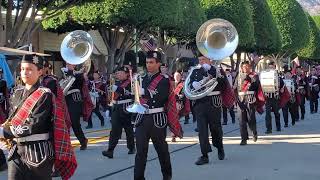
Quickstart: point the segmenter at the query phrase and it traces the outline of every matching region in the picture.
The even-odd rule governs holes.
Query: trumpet
[[[10,149],[12,146],[12,142],[13,140],[12,139],[0,138],[0,141],[3,145],[4,143],[4,146],[8,149]],[[10,126],[10,124],[11,124],[9,120],[7,120],[2,124],[0,125],[3,127]]]
[[[141,94],[140,91],[140,86],[142,85],[142,81],[141,76],[140,74],[135,74],[131,80],[131,84],[134,88],[133,87],[134,97],[134,103],[126,108],[127,111],[132,113],[136,113],[143,114],[147,111],[146,105],[142,105],[140,101]],[[133,75],[131,74],[130,74],[131,76]]]
[[[112,106],[113,104],[114,94],[115,94],[112,90],[113,85],[115,85],[115,78],[113,74],[110,74],[109,80],[108,93],[107,91],[108,95],[107,93],[107,99],[109,103],[109,106]]]

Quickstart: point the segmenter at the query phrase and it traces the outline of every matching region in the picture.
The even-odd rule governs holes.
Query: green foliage
[[[313,19],[319,29],[320,29],[320,15],[316,15],[318,16],[312,16]]]
[[[275,23],[268,5],[266,1],[267,0],[249,0],[253,8],[253,18],[254,28],[255,42],[256,42],[255,46],[253,50],[260,54],[268,55],[269,54],[276,53],[280,50],[281,44],[280,36],[279,32]]]
[[[175,27],[171,29],[167,29],[167,32],[169,32],[169,35],[173,36],[179,39],[180,40],[187,40],[194,39],[195,36],[198,29],[201,25],[203,23],[206,21],[206,17],[205,13],[200,4],[199,0],[176,0],[179,1],[179,6],[175,8],[180,9],[181,14],[178,22]]]
[[[252,15],[252,8],[248,0],[201,0],[203,8],[204,8],[208,19],[217,18],[221,18],[230,21],[236,28],[238,32],[239,36],[239,42],[238,51],[248,50],[253,48],[255,42],[254,35],[254,29]]]
[[[310,27],[309,32],[310,30],[310,35],[309,42],[306,47],[305,47],[298,52],[299,57],[303,58],[304,59],[320,59],[320,33],[319,29],[316,24],[312,17],[309,14],[308,18]]]
[[[282,46],[281,48],[283,52],[287,52],[291,53],[296,51],[306,46],[308,42],[309,38],[309,26],[307,17],[305,13],[299,3],[295,0],[266,0],[270,8],[280,34]]]

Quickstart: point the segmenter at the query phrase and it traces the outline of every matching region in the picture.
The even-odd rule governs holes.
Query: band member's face
[[[311,70],[311,75],[316,75],[316,70],[317,69],[313,68]]]
[[[128,76],[128,74],[126,72],[122,71],[117,71],[116,74],[116,78],[121,81],[126,80]]]
[[[68,64],[65,66],[69,69],[67,70],[74,70],[76,65]]]
[[[161,63],[156,61],[156,59],[152,58],[147,58],[146,61],[146,65],[147,71],[151,73],[155,73],[158,72],[160,67]]]
[[[98,73],[94,73],[93,76],[94,80],[96,80],[96,81],[100,79],[100,75]]]
[[[297,68],[296,71],[298,75],[302,75],[302,69],[301,68]]]
[[[248,64],[243,64],[242,67],[242,72],[245,73],[250,73],[251,71],[251,66]]]
[[[268,65],[269,67],[269,69],[275,69],[275,65]]]
[[[291,79],[292,76],[290,72],[286,72],[285,75],[284,73],[285,79]]]
[[[34,64],[30,63],[21,63],[20,73],[21,75],[22,81],[26,84],[30,85],[34,85],[38,80],[42,73],[41,69],[37,69],[39,68]]]
[[[176,82],[180,82],[182,78],[181,74],[177,72],[174,74],[175,83]]]
[[[200,56],[199,58],[198,56],[199,63],[200,65],[207,64],[211,64],[210,60],[206,57],[204,56]]]
[[[162,66],[161,65],[160,70],[162,74],[167,74],[168,72],[168,68],[166,66]]]

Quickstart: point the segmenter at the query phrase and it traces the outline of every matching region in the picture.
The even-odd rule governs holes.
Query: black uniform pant
[[[123,111],[123,109],[122,105],[114,105],[113,111],[112,113],[111,120],[112,128],[110,133],[109,144],[108,150],[109,150],[113,151],[118,143],[119,139],[121,139],[122,129],[124,129],[126,134],[127,142],[127,148],[130,150],[135,148],[133,126],[131,122],[131,114],[129,114]]]
[[[81,145],[85,143],[86,139],[86,138],[81,127],[80,120],[80,119],[82,112],[82,108],[83,104],[82,101],[75,102],[72,98],[72,97],[67,96],[66,99],[67,104],[70,117],[72,125],[72,129],[73,129],[75,135],[79,141]]]
[[[235,117],[234,106],[233,106],[230,108],[223,107],[223,119],[224,123],[227,123],[228,122],[228,118],[227,113],[229,109],[229,111],[230,115],[232,119],[232,123],[236,122],[235,121]]]
[[[300,111],[301,115],[300,118],[303,119],[304,119],[305,113],[305,96],[303,95],[301,95],[301,102],[299,106],[300,107]],[[299,111],[296,112],[298,112],[297,115],[297,119],[299,119]]]
[[[275,98],[267,98],[266,103],[266,114],[265,119],[267,131],[271,131],[272,129],[272,120],[271,113],[273,110],[275,117],[275,121],[277,129],[278,130],[282,129],[281,128],[280,116],[279,109],[279,100]]]
[[[15,152],[8,162],[8,180],[51,180],[52,178],[51,176],[54,162],[54,158],[52,157],[47,157],[47,159],[43,160],[43,162],[37,166],[32,166],[26,163],[26,160],[22,160],[21,158],[29,155],[25,155],[26,151],[25,150],[25,146],[17,146],[19,154]]]
[[[5,163],[6,165],[6,160],[5,155],[2,149],[0,149],[0,166],[4,165]]]
[[[209,141],[208,126],[211,133],[212,141],[213,146],[219,149],[223,148],[223,134],[221,122],[221,107],[216,107],[211,104],[211,101],[207,101],[203,102],[200,102],[195,104],[194,108],[197,120],[197,124],[199,132],[199,137],[201,152],[204,156],[207,156],[208,152],[210,152],[210,146],[208,146]]]
[[[136,128],[136,141],[137,151],[135,159],[134,176],[134,180],[145,180],[144,175],[147,158],[149,144],[149,140],[151,139],[159,158],[161,169],[163,177],[163,180],[171,180],[172,174],[172,170],[169,152],[168,149],[168,145],[166,141],[166,133],[167,127],[159,128],[155,126],[154,121],[152,115],[143,115],[142,120]]]
[[[288,119],[289,111],[291,116],[292,121],[292,125],[294,125],[297,118],[296,115],[298,113],[296,113],[298,110],[298,104],[296,102],[292,103],[293,102],[288,102],[285,107],[282,108],[282,111],[284,119],[285,125],[288,125]]]
[[[97,102],[95,109],[94,108],[89,118],[88,122],[88,126],[92,126],[91,127],[93,126],[92,120],[92,116],[94,112],[98,117],[101,123],[101,125],[104,125],[104,118],[101,113],[100,110],[100,103]]]
[[[244,140],[248,140],[249,138],[247,127],[248,124],[249,129],[252,131],[253,135],[257,135],[256,118],[255,112],[256,112],[255,106],[250,104],[247,110],[241,110],[241,116],[239,121],[240,129],[241,139]]]
[[[310,101],[310,112],[313,113],[317,113],[318,109],[318,98],[311,98]]]

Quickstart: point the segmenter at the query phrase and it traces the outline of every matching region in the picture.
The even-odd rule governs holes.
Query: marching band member
[[[4,123],[8,115],[7,113],[8,111],[8,97],[9,95],[6,81],[3,78],[3,70],[4,69],[0,68],[0,124]],[[6,169],[7,169],[7,164],[5,156],[3,150],[0,149],[0,172]]]
[[[8,103],[9,93],[7,85],[7,83],[3,77],[3,70],[4,69],[0,68],[0,123],[6,122],[5,121],[8,115]]]
[[[160,74],[161,54],[156,51],[149,51],[147,54],[146,61],[147,75],[142,78],[142,85],[139,90],[142,97],[140,100],[141,104],[145,104],[148,108],[146,112],[142,114],[138,113],[136,119],[136,141],[137,151],[135,159],[134,176],[134,180],[143,180],[145,179],[144,175],[147,158],[150,137],[157,152],[160,162],[163,180],[172,180],[172,170],[169,151],[168,150],[168,145],[166,141],[167,125],[169,126],[171,131],[178,137],[182,137],[182,130],[178,119],[178,115],[176,109],[175,98],[173,92],[170,92],[170,84],[169,79]]]
[[[80,122],[80,117],[83,112],[83,108],[84,104],[83,97],[84,93],[83,90],[84,82],[85,84],[83,73],[79,73],[75,71],[75,65],[67,64],[65,69],[63,69],[67,77],[70,76],[74,77],[75,79],[74,83],[72,84],[65,97],[72,124],[72,128],[74,132],[75,135],[79,141],[81,145],[79,150],[83,150],[87,149],[87,145],[88,141],[83,132]]]
[[[98,72],[94,72],[93,75],[93,80],[91,81],[89,81],[89,90],[90,95],[94,102],[95,107],[91,113],[91,114],[88,120],[88,125],[85,129],[89,129],[93,127],[92,121],[92,117],[93,113],[95,113],[99,119],[101,123],[102,128],[103,127],[105,123],[104,121],[104,117],[102,115],[100,111],[100,105],[104,103],[104,101],[106,98],[104,89],[105,89],[104,85],[101,81],[100,76]]]
[[[299,99],[297,96],[297,84],[294,78],[291,73],[291,72],[292,71],[287,68],[285,68],[283,74],[284,72],[284,82],[288,81],[290,82],[290,86],[286,88],[291,89],[289,92],[290,92],[290,101],[288,101],[286,105],[282,108],[283,115],[285,124],[284,127],[288,127],[288,113],[289,111],[291,116],[292,122],[292,126],[294,126],[297,118],[296,116],[297,114],[299,103],[298,104]],[[285,85],[287,86],[287,84]]]
[[[227,125],[228,119],[227,113],[229,110],[229,113],[232,119],[232,122],[234,125],[235,121],[235,117],[234,106],[230,107],[232,108],[227,108],[223,106],[222,108],[223,114],[223,124],[221,125]],[[231,87],[233,84],[233,79],[231,74],[230,69],[226,69],[226,76]]]
[[[122,129],[124,129],[126,134],[127,140],[127,148],[129,149],[128,154],[135,154],[135,146],[134,139],[133,126],[131,122],[131,114],[126,111],[126,107],[132,103],[131,86],[131,81],[129,77],[129,69],[126,67],[120,67],[116,72],[116,78],[118,82],[110,88],[115,93],[113,99],[113,109],[111,117],[111,122],[112,128],[110,133],[109,144],[109,148],[101,153],[105,156],[109,158],[113,158],[113,153],[115,148],[118,143],[118,141],[121,137]]]
[[[51,175],[53,164],[63,179],[69,179],[73,174],[77,165],[73,150],[71,144],[69,130],[64,120],[64,112],[56,105],[57,101],[54,95],[48,88],[41,87],[39,79],[42,74],[41,68],[43,67],[43,62],[42,58],[36,55],[24,55],[21,64],[21,75],[22,79],[25,84],[25,88],[17,89],[12,96],[12,105],[14,105],[10,111],[9,119],[0,130],[0,137],[13,140],[9,151],[8,160],[8,180],[16,180],[51,179]]]
[[[240,145],[247,145],[247,140],[249,139],[248,135],[247,124],[253,135],[253,141],[256,142],[258,137],[257,129],[256,124],[256,117],[255,113],[256,111],[261,114],[263,111],[263,107],[265,100],[260,83],[258,74],[252,72],[252,68],[250,62],[246,61],[241,64],[242,74],[240,74],[240,78],[239,87],[239,95],[238,104],[241,110],[240,122],[240,127],[241,141]]]
[[[211,65],[211,61],[205,56],[202,55],[198,57],[199,61],[200,68],[194,69],[190,77],[190,83],[195,90],[199,90],[203,87],[200,82],[203,78],[210,76],[217,77],[218,84],[213,91],[206,96],[202,98],[194,100],[194,109],[197,121],[197,125],[199,132],[199,138],[201,151],[202,155],[194,164],[199,165],[207,164],[209,161],[208,156],[208,152],[210,152],[210,148],[208,130],[208,125],[210,130],[212,138],[212,145],[218,149],[218,158],[223,161],[225,154],[223,144],[223,134],[221,120],[221,105],[226,103],[223,100],[222,90],[229,93],[229,98],[234,98],[233,92],[229,86],[229,92],[227,88],[229,84],[223,75],[220,74],[218,67]],[[233,101],[228,105],[232,106],[234,99],[229,99]]]
[[[185,97],[183,90],[184,81],[182,81],[182,76],[179,72],[175,72],[174,74],[175,86],[175,90],[174,90],[177,103],[177,107],[179,114],[180,117],[184,116],[185,118],[184,124],[188,124],[189,122],[189,114],[191,110],[190,109],[190,100]]]
[[[277,131],[281,131],[280,113],[279,113],[281,97],[281,93],[284,93],[284,83],[281,77],[279,75],[279,86],[277,90],[277,92],[271,93],[265,93],[266,101],[266,117],[265,115],[266,129],[267,129],[265,133],[268,134],[272,133],[272,121],[271,114],[272,110],[274,112],[276,125]],[[270,70],[275,70],[276,68],[276,66],[274,62],[270,62],[268,65]]]
[[[320,83],[320,79],[318,75],[317,74],[315,67],[313,66],[311,69],[311,73],[309,77],[309,81],[310,91],[310,112],[311,114],[316,113],[317,113],[318,109],[318,103],[319,93],[320,87],[319,89]]]
[[[297,75],[296,73],[296,78],[298,86],[298,88],[300,96],[300,103],[299,108],[300,106],[301,117],[300,115],[301,120],[304,120],[305,114],[305,102],[308,97],[308,92],[309,86],[308,79],[305,74],[301,66],[297,66],[296,69]],[[298,110],[297,117],[297,121],[299,121],[299,112]]]

